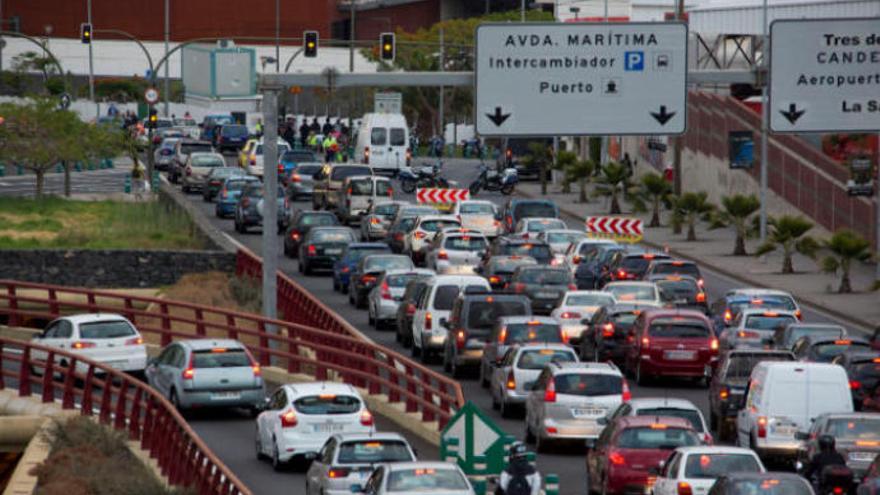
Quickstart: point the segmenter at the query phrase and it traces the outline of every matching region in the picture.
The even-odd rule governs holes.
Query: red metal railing
[[[16,388],[20,396],[40,395],[42,402],[59,402],[63,409],[79,409],[84,416],[96,415],[101,422],[118,430],[126,431],[130,439],[135,440],[156,460],[162,472],[173,485],[194,487],[200,495],[250,495],[251,491],[216,457],[169,402],[144,383],[128,375],[73,354],[56,349],[0,337],[0,389]]]
[[[292,318],[320,322],[321,328],[329,327],[331,331],[282,320],[271,320],[258,315],[187,303],[97,290],[62,287],[0,279],[0,316],[6,315],[10,326],[21,325],[30,319],[49,320],[70,312],[116,312],[128,317],[148,339],[153,335],[163,347],[175,339],[199,337],[220,337],[237,339],[245,343],[263,366],[276,365],[292,373],[306,373],[320,380],[338,379],[366,389],[370,394],[385,394],[388,403],[404,403],[406,412],[420,413],[423,422],[437,421],[441,430],[464,401],[460,385],[455,381],[412,361],[408,358],[365,339],[354,329],[317,301],[298,307],[291,306],[286,313],[306,314]],[[287,290],[296,291],[299,286],[291,285]],[[295,305],[290,299],[286,304]]]

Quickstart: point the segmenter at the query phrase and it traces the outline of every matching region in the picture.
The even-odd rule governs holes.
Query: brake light
[[[678,483],[677,488],[677,495],[694,495],[690,484],[683,481]]]
[[[183,370],[182,375],[183,380],[191,380],[194,378],[194,374],[193,357],[191,354],[187,368]]]
[[[722,387],[719,392],[719,399],[723,401],[726,401],[729,397],[729,389],[726,387]]]
[[[134,337],[136,338],[132,338],[125,341],[125,345],[142,345],[144,342],[142,337]]]
[[[703,292],[699,292],[696,296],[696,301],[699,302],[706,302],[706,294]]]
[[[426,235],[424,232],[420,231],[416,231],[413,235],[415,239],[422,239],[426,237]]]
[[[560,316],[560,318],[565,319],[580,319],[581,317],[580,313],[576,312],[563,312]]]
[[[277,169],[277,170],[279,174],[283,174],[285,168],[283,164],[278,164]]]
[[[352,187],[349,187],[346,192],[347,195],[351,195],[353,191]]]
[[[514,286],[514,291],[517,293],[521,293],[525,291],[525,284],[523,283],[516,283]]]
[[[732,319],[732,314],[730,310],[728,309],[726,309],[723,317],[725,322],[730,322]]]
[[[360,416],[360,423],[364,426],[371,426],[374,424],[374,420],[373,416],[370,411],[364,410]]]
[[[612,452],[609,456],[609,461],[614,465],[620,466],[625,465],[626,461],[623,455],[618,452]]]
[[[760,438],[766,438],[767,434],[767,424],[768,422],[766,416],[761,416],[757,418],[757,436]]]
[[[650,347],[650,341],[649,337],[645,336],[641,338],[641,341],[642,347],[646,349]]]
[[[259,377],[262,375],[262,371],[260,365],[257,363],[253,363],[252,361],[252,366],[251,366],[254,377]]]
[[[495,276],[490,276],[489,279],[490,284],[499,284],[501,281],[499,277]]]
[[[850,340],[835,340],[834,343],[836,345],[851,345],[852,341]]]
[[[845,492],[844,491],[842,487],[837,487],[837,486],[833,488],[832,491],[834,495],[841,495]]]
[[[623,279],[625,279],[627,274],[626,273],[624,270],[619,270],[618,273],[618,278]]]
[[[658,423],[653,423],[655,424],[651,424],[650,427],[652,429],[659,430],[663,430],[667,429],[668,426],[666,424]]]
[[[448,260],[448,255],[446,251],[444,250],[440,250],[442,251],[439,251],[437,256],[438,260]]]
[[[555,378],[551,378],[548,383],[544,395],[544,402],[556,402]]]
[[[456,339],[455,341],[456,343],[456,347],[459,351],[460,350],[464,348],[466,339],[465,332],[464,330],[458,330],[455,335]]]
[[[501,222],[497,220],[493,220],[493,225],[496,229],[497,228],[501,226]]]
[[[859,389],[861,388],[861,384],[859,381],[855,380],[851,380],[849,383],[850,388],[853,390]]]
[[[72,344],[72,348],[77,350],[81,349],[92,348],[96,347],[96,344],[92,342],[81,341],[77,341]]]
[[[371,217],[370,220],[370,224],[375,225],[381,224],[381,219],[380,219],[377,217]]]
[[[425,330],[432,330],[432,322],[433,318],[431,313],[427,312],[425,315],[425,327],[424,325]]]
[[[568,283],[568,289],[571,290],[577,290],[577,286],[574,284],[570,283],[569,285]]]
[[[328,470],[327,476],[331,479],[345,478],[349,476],[350,472],[350,469],[344,468],[339,468],[335,467]]]
[[[187,166],[185,172],[187,176],[191,176],[192,174],[192,170],[190,166]]]
[[[609,322],[602,325],[602,336],[606,338],[613,337],[614,333],[614,326],[612,322]]]
[[[384,281],[380,288],[380,292],[381,298],[387,300],[391,300],[392,296],[390,292],[390,288],[387,282],[388,281]]]
[[[365,147],[364,152],[364,160],[363,160],[365,164],[369,164],[370,154],[370,149],[369,147]]]
[[[712,338],[711,342],[710,343],[710,350],[714,351],[718,351],[719,349],[719,342],[717,338]]]
[[[376,281],[376,277],[373,275],[365,275],[361,276],[360,281],[364,284],[368,284],[373,283]]]
[[[630,389],[628,385],[628,382],[624,379],[622,383],[622,401],[625,402],[629,402],[632,398],[631,390]]]
[[[507,334],[507,327],[503,327],[500,332],[498,338],[498,343],[500,344],[504,344],[506,340]]]
[[[508,375],[506,383],[506,388],[509,390],[514,390],[516,387],[516,383],[514,374],[512,370],[508,373]]]
[[[697,280],[697,283],[700,288],[704,287],[704,279],[701,278]]]
[[[307,248],[307,255],[310,256],[315,256],[316,254],[316,248],[315,246],[310,244]]]
[[[281,422],[282,428],[296,427],[298,423],[298,419],[296,414],[294,410],[291,409],[279,415]]]
[[[801,310],[796,310],[795,313],[795,315],[798,320],[802,320],[802,314]]]
[[[295,173],[291,175],[290,180],[292,182],[299,183],[302,181],[301,176]]]
[[[300,237],[300,232],[295,230],[291,231],[291,239],[296,240],[298,240]]]
[[[579,264],[581,261],[581,256],[575,256],[572,258],[572,262],[575,264]]]
[[[757,332],[745,330],[740,330],[737,334],[739,338],[758,338],[759,336]]]

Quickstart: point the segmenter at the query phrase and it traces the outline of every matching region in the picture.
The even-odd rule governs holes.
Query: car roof
[[[399,440],[408,444],[409,443],[404,436],[396,432],[384,431],[386,432],[379,432],[363,433],[359,432],[355,433],[338,433],[333,435],[339,442],[364,441]]]
[[[613,281],[605,285],[605,289],[610,286],[613,287],[656,287],[656,284],[652,282],[642,281]]]
[[[538,316],[504,316],[496,318],[501,325],[516,324],[526,324],[532,322],[537,322],[541,324],[556,325],[560,325],[557,319],[552,317]]]
[[[748,348],[741,348],[737,349],[730,349],[724,352],[726,356],[744,355],[767,355],[771,356],[784,354],[791,355],[791,351],[788,350],[776,349]]]
[[[646,251],[636,251],[634,252],[627,252],[624,256],[624,258],[632,258],[636,257],[643,258],[647,255],[654,257],[647,259],[653,259],[664,260],[672,258],[667,254],[662,252]]]
[[[686,399],[667,397],[646,397],[644,398],[635,398],[630,400],[629,404],[632,408],[634,410],[641,408],[656,408],[660,407],[693,410],[700,410],[694,403]]]
[[[577,355],[577,351],[567,344],[550,342],[545,342],[541,343],[526,343],[518,344],[514,346],[520,354],[521,353],[526,351],[541,350],[545,349],[562,350],[570,351]]]
[[[368,248],[372,249],[373,248],[377,248],[390,249],[388,245],[384,243],[378,242],[355,242],[347,245],[348,249],[359,248],[364,248],[364,249]]]
[[[185,138],[181,138],[179,142],[182,144],[199,144],[212,145],[211,141],[205,140],[195,139],[189,138],[183,137]]]
[[[697,310],[670,308],[653,308],[651,309],[645,310],[645,317],[649,319],[670,318],[677,318],[698,319],[702,321],[708,321],[708,319],[703,312]]]
[[[543,246],[549,246],[546,242],[542,240],[532,239],[524,239],[520,237],[514,238],[505,236],[500,238],[500,242],[508,244],[523,244],[521,245],[529,244]]]
[[[677,274],[653,274],[648,277],[647,281],[652,282],[674,281],[681,280],[692,282],[695,284],[698,284],[696,278],[692,276],[684,274],[679,275]]]
[[[456,274],[437,274],[432,280],[435,284],[448,283],[455,283],[453,284],[473,282],[477,281],[482,282],[488,285],[488,281],[484,277],[476,275]]]
[[[543,235],[545,236],[549,234],[564,233],[587,235],[588,234],[584,232],[576,229],[564,228],[566,229],[548,229],[540,233],[539,235]]]
[[[826,335],[811,335],[809,334],[801,338],[807,339],[810,343],[810,345],[816,345],[832,343],[843,340],[862,344],[869,345],[868,341],[862,337],[856,336],[829,337]]]
[[[752,287],[753,288],[745,288],[733,289],[727,292],[727,296],[737,295],[748,296],[760,296],[764,295],[777,296],[793,297],[789,292],[781,290],[773,289],[756,288]]]
[[[668,426],[692,430],[694,429],[692,425],[687,419],[667,416],[662,416],[649,415],[645,416],[623,416],[618,419],[620,426],[624,428],[639,427],[648,427],[654,424],[662,423]]]
[[[245,349],[244,345],[233,339],[188,339],[186,340],[180,340],[176,342],[195,351],[217,348],[228,348]]]
[[[85,323],[99,322],[104,321],[127,320],[121,315],[114,313],[88,313],[86,314],[81,314],[65,316],[58,318],[61,320],[65,320],[77,325]]]
[[[880,351],[857,350],[845,352],[841,354],[847,361],[851,362],[868,360],[869,361],[880,357]]]
[[[799,481],[808,484],[802,477],[795,473],[785,472],[768,471],[766,472],[745,472],[725,473],[720,476],[734,480],[747,480],[756,479],[760,480],[765,479],[783,479],[791,481]]]
[[[435,272],[433,270],[421,268],[415,268],[411,269],[398,269],[384,270],[384,276],[395,275],[410,274],[417,275],[434,276]]]
[[[562,220],[558,218],[554,217],[527,217],[520,220],[525,223],[534,222],[532,221],[539,222],[547,222],[551,221],[562,222]]]
[[[692,261],[675,258],[676,259],[670,258],[660,258],[653,263],[656,265],[664,264],[685,265],[698,265]]]
[[[776,313],[779,315],[783,315],[790,316],[796,319],[796,311],[792,310],[778,309],[772,309],[756,307],[749,307],[741,309],[740,313],[743,317],[761,313]]]
[[[436,220],[450,220],[454,221],[459,222],[458,218],[453,215],[433,214],[435,215],[419,215],[419,222],[431,221]]]
[[[300,395],[321,393],[334,394],[348,394],[360,397],[360,395],[354,387],[348,384],[324,381],[320,382],[294,383],[287,383],[283,386]]]
[[[648,304],[636,303],[619,302],[612,305],[605,306],[607,313],[615,313],[637,311],[643,311],[654,308],[656,307]]]
[[[459,469],[457,464],[439,461],[415,461],[409,462],[389,463],[384,465],[391,471],[414,469],[452,469],[458,471]]]
[[[596,295],[604,297],[614,297],[613,294],[599,290],[570,290],[566,292],[564,297],[575,295]]]
[[[566,373],[583,373],[600,374],[622,376],[621,371],[613,364],[609,362],[552,362],[547,365],[551,370],[553,374]]]
[[[736,454],[755,455],[753,450],[747,448],[719,445],[702,445],[698,446],[678,447],[676,450],[685,455],[698,454]]]
[[[854,420],[863,419],[880,419],[880,414],[875,413],[871,412],[830,412],[828,413],[824,413],[819,415],[816,419],[822,418],[837,419],[850,419]]]

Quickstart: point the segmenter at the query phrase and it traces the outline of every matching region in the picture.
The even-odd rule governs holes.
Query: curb
[[[869,334],[875,324],[850,316],[816,302],[810,297],[805,297],[793,291],[794,296],[806,306],[818,312],[822,312],[841,320]],[[766,285],[758,281],[741,275],[720,267],[709,261],[698,259],[699,263],[728,278],[752,286],[763,287]],[[665,246],[648,241],[643,239],[640,243],[655,249],[665,250],[678,257],[694,259],[693,255],[687,255]],[[582,215],[574,212],[567,208],[559,207],[560,212],[577,219],[585,221]],[[527,198],[534,199],[534,195],[516,189],[515,195]]]

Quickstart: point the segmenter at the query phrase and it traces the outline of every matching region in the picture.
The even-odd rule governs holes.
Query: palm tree
[[[722,201],[723,211],[720,212],[719,219],[725,224],[733,226],[736,234],[735,245],[733,253],[734,256],[746,256],[745,239],[749,230],[749,218],[760,209],[760,200],[754,195],[738,195],[726,196],[722,197]]]
[[[578,159],[577,154],[571,151],[560,151],[557,158],[556,164],[554,165],[554,169],[562,172],[565,176],[563,180],[563,188],[562,192],[566,194],[571,192],[571,183],[578,179],[576,176],[572,177],[569,173],[569,170],[577,163]]]
[[[814,259],[819,244],[811,237],[805,235],[814,225],[804,218],[787,215],[776,218],[772,217],[768,219],[769,230],[767,240],[763,245],[759,247],[755,255],[759,256],[775,250],[779,246],[783,251],[783,259],[782,274],[788,274],[794,273],[792,257],[796,251]]]
[[[599,193],[611,196],[611,201],[610,214],[620,214],[621,210],[619,200],[619,195],[624,192],[629,187],[627,170],[623,165],[615,162],[610,162],[601,168],[602,174],[597,181],[605,187]]]
[[[579,202],[584,203],[588,203],[587,187],[594,169],[594,162],[590,160],[577,160],[567,165],[565,170],[566,176],[565,181],[568,183],[577,181],[579,186]]]
[[[524,165],[528,168],[535,166],[539,169],[541,188],[541,195],[547,195],[547,165],[552,161],[551,154],[551,149],[547,147],[544,143],[538,142],[531,142],[528,146],[528,153],[522,159]]]
[[[852,289],[849,274],[852,260],[865,261],[870,258],[870,243],[853,231],[846,229],[838,230],[829,240],[822,243],[823,247],[828,249],[834,254],[825,257],[822,262],[823,270],[832,273],[841,272],[841,279],[838,293],[851,293]]]
[[[678,197],[674,202],[675,214],[678,215],[680,222],[688,226],[687,241],[696,241],[695,226],[697,221],[701,216],[709,213],[714,210],[715,206],[708,201],[708,194],[705,192],[687,192]]]
[[[641,176],[641,191],[642,195],[649,199],[652,205],[652,217],[647,227],[660,227],[660,212],[661,206],[664,201],[668,201],[671,190],[670,184],[660,175],[654,172]]]

